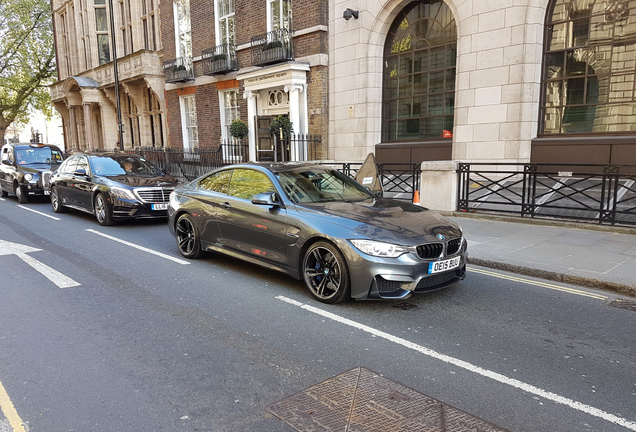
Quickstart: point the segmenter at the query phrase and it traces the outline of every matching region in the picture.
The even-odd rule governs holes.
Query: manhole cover
[[[410,303],[400,303],[392,306],[394,307],[403,310],[408,310],[412,309],[417,308],[417,305]]]
[[[318,384],[269,408],[270,412],[299,432],[319,431],[332,432],[488,432],[508,432],[508,431],[379,375],[365,368],[359,367]]]
[[[634,311],[636,311],[636,301],[626,300],[615,300],[609,303],[609,305],[613,307],[629,310]]]

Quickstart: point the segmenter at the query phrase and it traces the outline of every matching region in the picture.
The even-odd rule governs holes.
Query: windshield
[[[16,149],[16,160],[18,165],[47,164],[56,164],[62,162],[62,155],[57,151],[53,151],[48,147],[29,147],[25,148],[20,148]]]
[[[296,171],[281,172],[276,175],[290,200],[295,203],[313,203],[337,201],[359,201],[368,199],[374,196],[362,186],[347,176],[335,170],[329,170],[308,168]]]
[[[111,157],[95,157],[91,158],[91,163],[92,173],[95,175],[106,176],[129,175],[163,175],[154,165],[142,158],[132,157],[119,157],[115,158]]]

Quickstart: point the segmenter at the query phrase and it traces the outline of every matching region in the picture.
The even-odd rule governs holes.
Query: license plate
[[[160,204],[152,204],[151,207],[152,210],[167,210],[168,206],[168,204],[167,203],[164,203]]]
[[[50,195],[50,191],[48,190],[44,190],[44,195]]]
[[[437,273],[453,269],[459,267],[460,263],[461,257],[457,257],[446,260],[441,261],[433,262],[429,264],[428,273],[430,274]]]

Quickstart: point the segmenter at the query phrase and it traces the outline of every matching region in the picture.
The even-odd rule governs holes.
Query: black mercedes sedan
[[[54,212],[61,213],[71,208],[94,214],[100,225],[112,225],[116,220],[135,218],[166,218],[169,196],[178,183],[175,178],[164,173],[151,163],[140,156],[121,153],[111,154],[79,154],[69,157],[52,176],[50,182],[50,197]]]
[[[5,197],[10,193],[15,194],[19,203],[26,203],[29,196],[48,195],[49,191],[49,180],[52,172],[64,161],[63,150],[53,145],[35,143],[29,144],[9,143],[4,145],[0,151],[1,158],[0,169],[0,196]]]
[[[467,243],[459,226],[435,212],[410,203],[376,197],[361,185],[342,173],[323,166],[304,164],[242,164],[221,168],[176,189],[171,195],[168,211],[170,232],[175,236],[179,252],[186,258],[196,258],[204,251],[215,251],[285,273],[303,281],[313,296],[323,303],[335,303],[350,299],[406,298],[413,293],[432,291],[454,284],[465,277],[467,258]]]

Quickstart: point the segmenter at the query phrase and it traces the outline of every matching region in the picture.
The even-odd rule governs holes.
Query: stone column
[[[83,106],[84,120],[86,148],[93,150],[93,141],[92,143],[93,135],[92,120],[91,111],[92,103],[84,103]]]
[[[75,110],[75,106],[69,106],[69,112],[70,116],[69,129],[71,136],[71,150],[78,150],[79,148],[78,136],[77,125],[77,119]]]
[[[293,127],[297,134],[302,134],[302,129],[300,111],[300,93],[303,89],[303,85],[288,85],[283,88],[285,92],[289,93],[289,116],[292,123]],[[302,154],[303,154],[298,147],[299,143],[297,139],[291,149],[291,153],[290,157],[291,161],[299,161]]]
[[[248,110],[249,150],[249,161],[256,161],[256,126],[257,104],[258,93],[250,90],[245,90],[243,96],[247,100]]]

